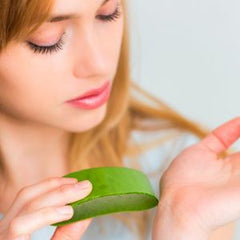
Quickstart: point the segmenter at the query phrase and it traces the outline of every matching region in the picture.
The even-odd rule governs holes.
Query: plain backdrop
[[[184,0],[180,1],[176,0],[153,0],[149,1],[143,0],[129,0],[128,3],[130,15],[130,28],[132,59],[132,77],[142,86],[153,94],[157,96],[189,118],[200,122],[211,128],[217,127],[226,121],[240,115],[240,15],[240,1],[236,0]]]
[[[152,0],[148,1],[144,0],[129,0],[128,3],[129,8],[132,78],[145,89],[173,107],[189,118],[205,125],[212,129],[222,124],[227,121],[240,115],[240,18],[240,0],[234,0]],[[239,220],[235,240],[240,239],[240,222]],[[233,146],[239,149],[240,145],[238,140]]]

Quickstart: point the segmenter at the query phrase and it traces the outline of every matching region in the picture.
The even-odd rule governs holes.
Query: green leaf
[[[70,173],[62,177],[70,177],[78,179],[78,181],[89,180],[93,186],[93,190],[88,196],[80,200],[70,203],[74,210],[74,214],[72,218],[68,220],[52,224],[52,226],[61,226],[81,220],[98,216],[119,212],[140,211],[152,208],[158,205],[158,200],[154,193],[153,189],[147,176],[139,170],[123,167],[100,167],[96,168],[92,168]]]

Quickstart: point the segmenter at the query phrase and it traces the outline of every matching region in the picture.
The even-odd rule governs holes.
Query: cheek
[[[45,70],[41,70],[37,67],[32,65],[31,64],[28,57],[23,55],[19,52],[15,52],[9,56],[1,56],[0,61],[0,100],[1,106],[5,109],[10,109],[14,112],[21,111],[21,113],[25,113],[35,111],[37,107],[39,109],[49,107],[51,104],[52,94],[51,90],[52,86],[49,78],[49,74]]]

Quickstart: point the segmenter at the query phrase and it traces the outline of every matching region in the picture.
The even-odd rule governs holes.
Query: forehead
[[[88,8],[95,7],[95,8],[103,5],[110,0],[55,0],[53,4],[53,14],[56,13],[66,12],[73,11],[73,10],[78,11],[79,14],[84,13]]]

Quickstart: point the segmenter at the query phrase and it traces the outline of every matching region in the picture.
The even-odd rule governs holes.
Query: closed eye
[[[33,52],[37,54],[37,53],[44,54],[53,53],[63,49],[64,42],[63,39],[63,35],[61,38],[56,44],[48,46],[41,46],[28,41],[27,42],[28,45]],[[117,7],[113,13],[109,15],[98,15],[97,18],[98,19],[102,21],[109,22],[116,21],[119,17],[120,19],[121,13],[120,8],[120,4],[118,3]]]

